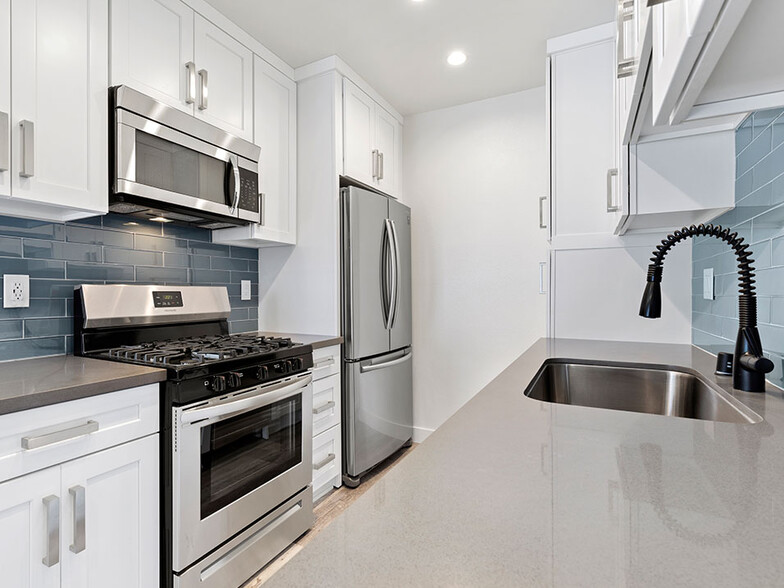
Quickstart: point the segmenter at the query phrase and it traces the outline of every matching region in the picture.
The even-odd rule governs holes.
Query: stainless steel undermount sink
[[[755,424],[764,420],[759,415],[701,376],[676,368],[650,365],[551,359],[544,363],[524,392],[526,396],[540,401],[581,406],[741,424]]]

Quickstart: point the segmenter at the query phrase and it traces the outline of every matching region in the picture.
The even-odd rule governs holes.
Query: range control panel
[[[154,307],[156,308],[183,307],[182,291],[154,291],[152,292]]]

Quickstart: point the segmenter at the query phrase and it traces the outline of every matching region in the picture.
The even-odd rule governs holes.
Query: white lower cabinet
[[[0,427],[10,434],[1,436],[5,461],[14,462],[0,471],[0,504],[0,586],[95,588],[109,586],[116,588],[146,588],[159,583],[159,440],[157,420],[157,399],[151,403],[151,392],[159,387],[152,385],[0,416]],[[11,445],[22,448],[21,452],[9,450]],[[41,469],[30,471],[36,465],[47,464]],[[131,396],[138,396],[137,403],[129,402]],[[107,402],[115,405],[113,410],[107,409]]]
[[[342,486],[341,401],[340,345],[336,345],[314,350],[313,387],[313,475],[312,479],[314,500],[323,497],[334,487]]]

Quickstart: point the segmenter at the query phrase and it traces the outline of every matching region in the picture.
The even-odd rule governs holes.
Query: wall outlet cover
[[[714,272],[713,268],[706,268],[703,272],[703,298],[707,300],[714,300]]]
[[[251,280],[241,280],[241,300],[251,300]]]
[[[30,303],[29,296],[30,289],[29,284],[29,275],[21,275],[5,274],[3,277],[3,308],[24,308],[29,307]]]

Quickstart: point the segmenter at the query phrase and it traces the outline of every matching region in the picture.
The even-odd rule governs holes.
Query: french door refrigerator
[[[403,446],[410,445],[413,431],[411,277],[410,209],[393,199],[367,190],[352,187],[341,190],[342,285],[343,361],[343,421],[344,483],[351,487],[357,486],[362,475]]]

